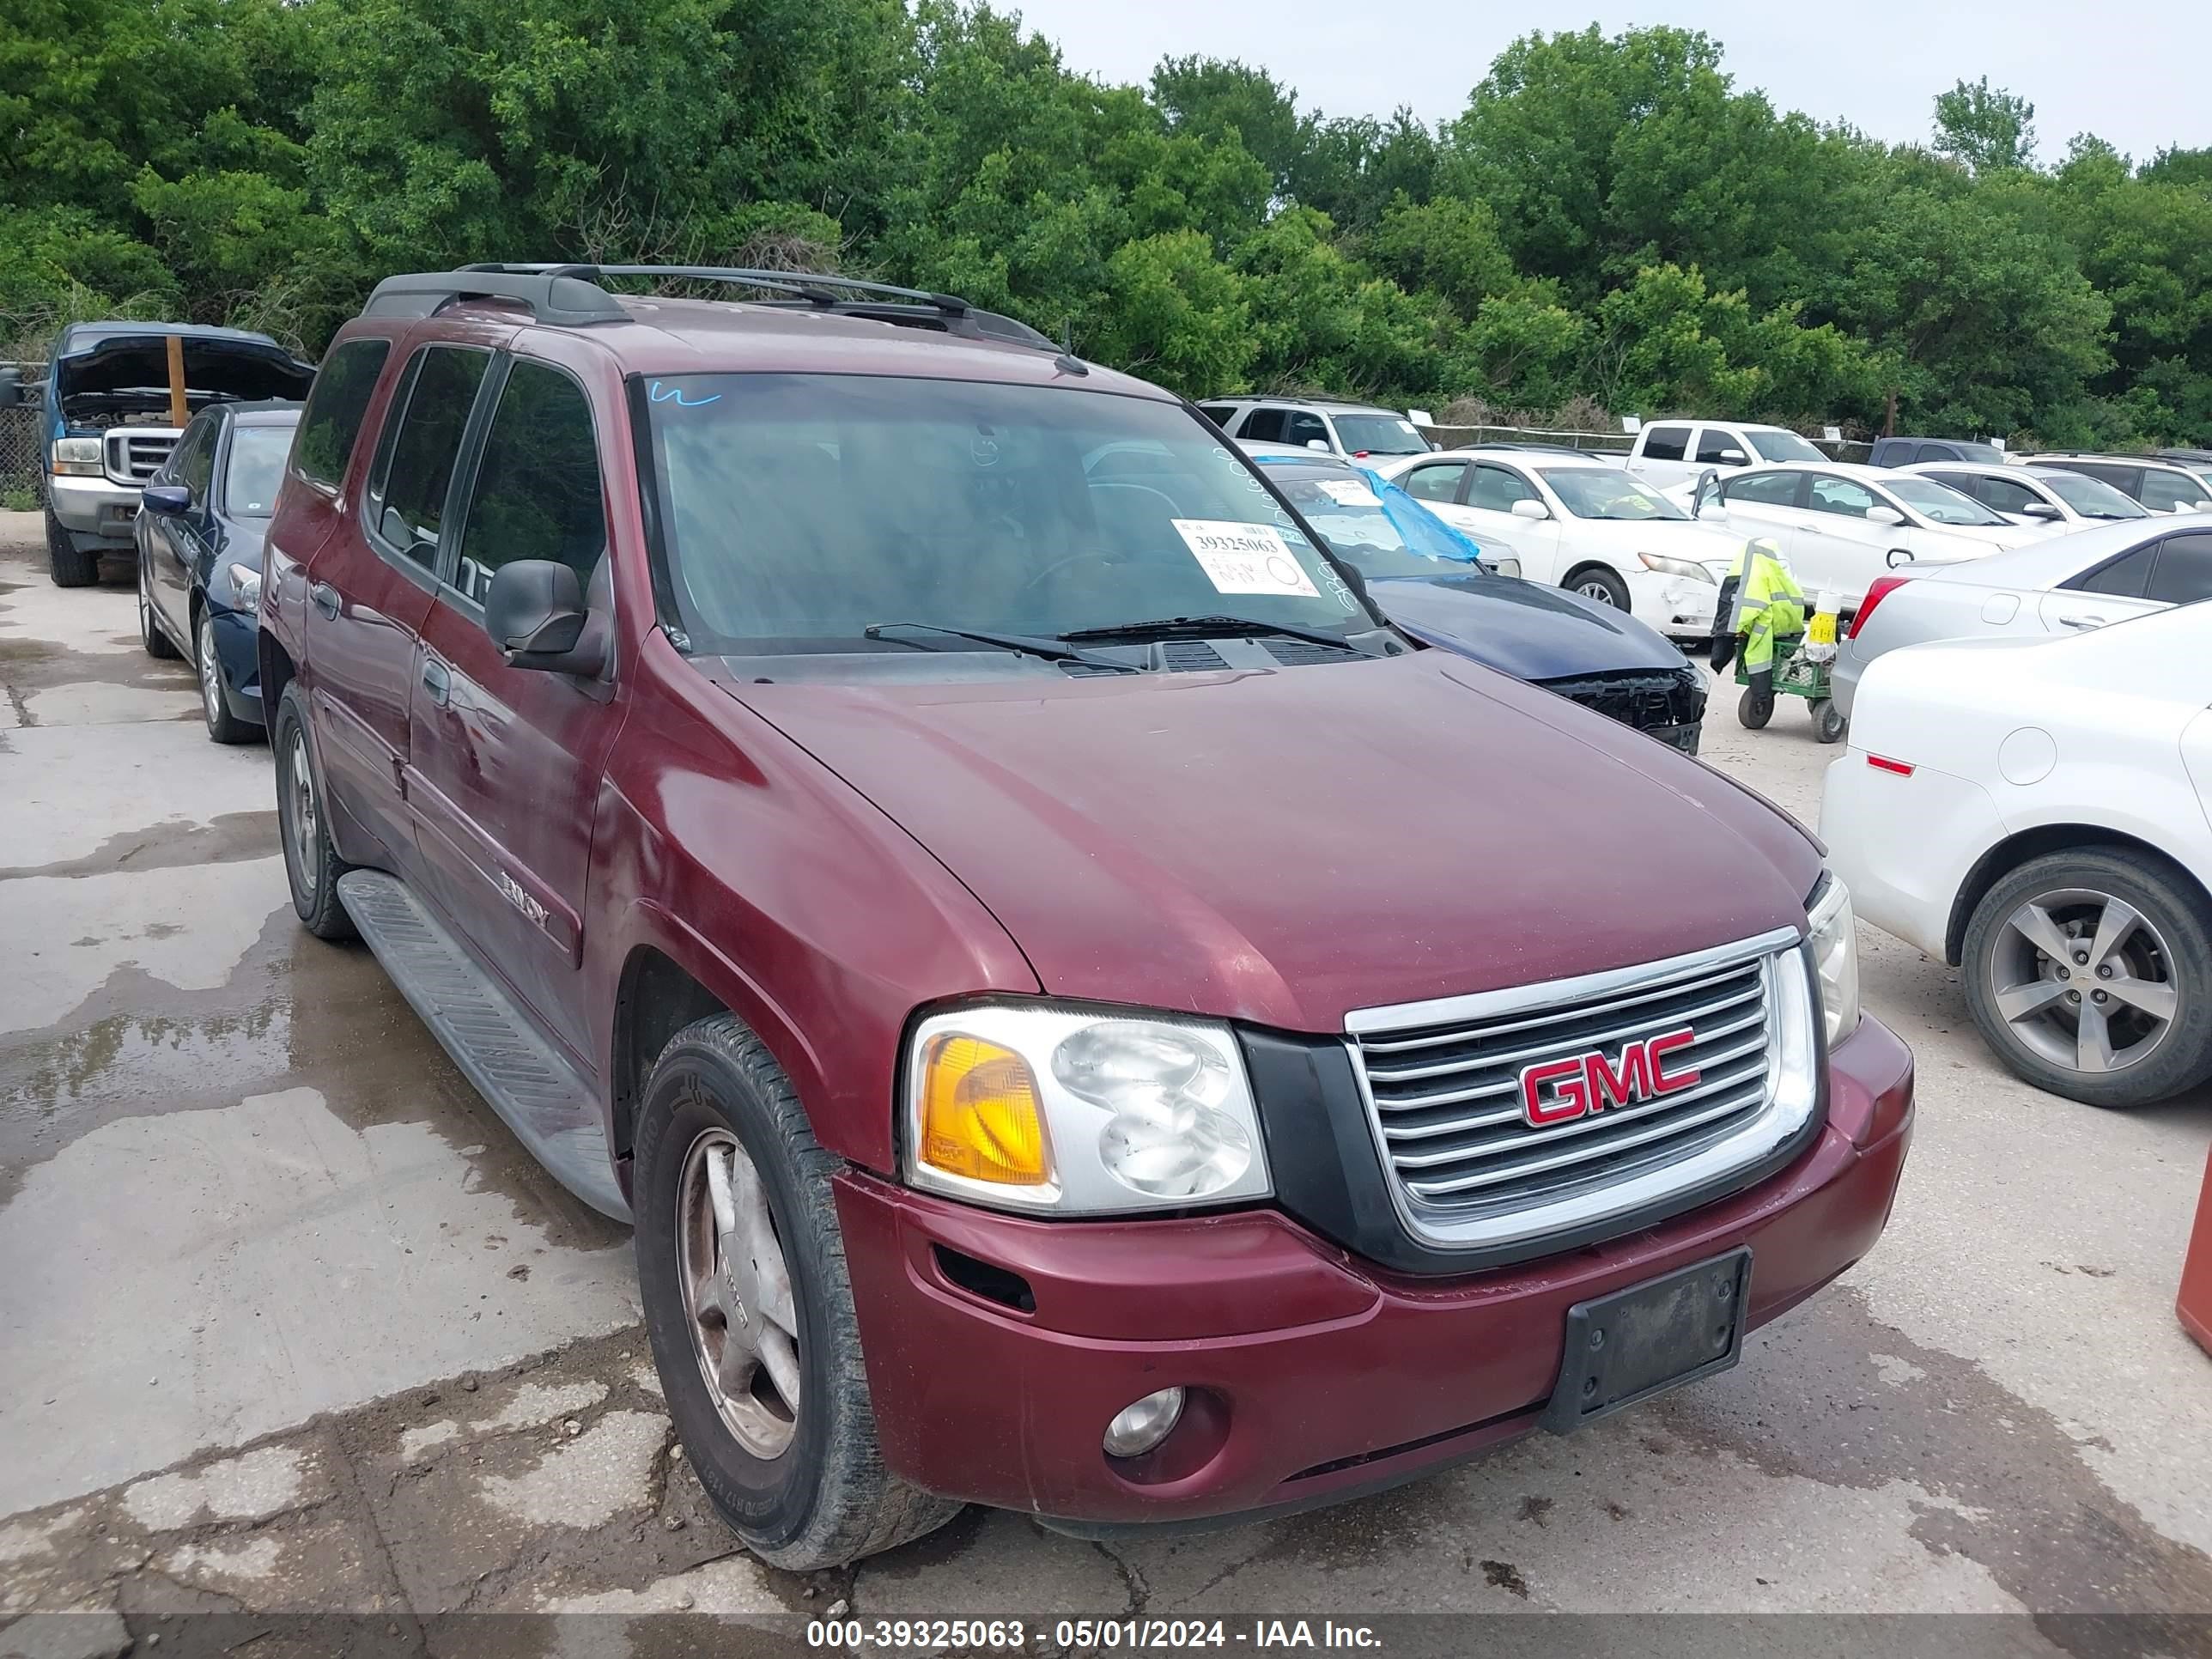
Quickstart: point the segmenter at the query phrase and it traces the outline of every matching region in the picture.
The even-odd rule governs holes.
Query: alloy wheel
[[[796,1434],[801,1387],[796,1296],[764,1185],[752,1160],[731,1133],[715,1127],[701,1133],[686,1154],[678,1193],[677,1218],[679,1263],[689,1334],[706,1386],[726,1426],[746,1451],[766,1461],[787,1450]]]
[[[1988,970],[1992,1001],[2016,1040],[2052,1064],[2083,1073],[2108,1074],[2137,1064],[2158,1048],[2173,1028],[2179,1000],[2170,948],[2155,926],[2142,913],[2118,897],[2089,889],[2069,888],[2045,893],[2021,903],[2008,918],[1991,951]]]
[[[224,713],[220,672],[211,617],[204,615],[200,621],[197,635],[198,667],[206,715],[210,726],[219,723]]]
[[[1592,579],[1577,585],[1573,591],[1579,595],[1610,607],[1614,607],[1614,597],[1609,585],[1601,580]]]
[[[292,842],[293,866],[299,885],[308,900],[315,897],[320,873],[315,856],[319,836],[319,817],[304,734],[295,726],[286,758],[287,780],[283,802],[285,830]]]

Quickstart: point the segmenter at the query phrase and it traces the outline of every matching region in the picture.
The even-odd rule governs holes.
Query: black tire
[[[1770,691],[1762,694],[1756,686],[1747,686],[1740,697],[1737,710],[1740,724],[1749,730],[1763,729],[1770,721],[1775,708],[1775,695]]]
[[[75,587],[95,585],[99,577],[99,556],[97,549],[81,550],[50,507],[44,513],[51,579],[57,587]]]
[[[149,580],[143,550],[137,558],[137,601],[143,646],[148,656],[156,659],[168,660],[177,659],[180,653],[161,627],[153,610],[149,591]]]
[[[285,686],[273,729],[280,840],[295,912],[308,932],[328,941],[356,938],[356,930],[336,891],[337,880],[352,867],[340,859],[329,836],[325,794],[314,759],[304,698],[295,684]],[[303,765],[313,822],[304,829],[295,808],[299,803],[297,769]]]
[[[204,606],[197,609],[194,633],[193,665],[199,687],[204,722],[210,740],[222,744],[232,745],[250,743],[261,737],[264,729],[239,719],[231,712],[225,696],[219,657],[216,651],[211,618]]]
[[[2000,878],[1976,906],[1965,932],[1961,973],[1969,1006],[1988,1046],[2010,1071],[2041,1089],[2097,1107],[2127,1108],[2148,1104],[2191,1089],[2212,1076],[2212,908],[2185,876],[2154,856],[2120,850],[2085,849],[2036,857]],[[2000,981],[2016,974],[2022,938],[2009,923],[2023,905],[2056,895],[2086,892],[2118,899],[2140,914],[2148,928],[2129,936],[2114,953],[2123,971],[2148,978],[2162,974],[2173,993],[2172,1015],[2161,1037],[2116,1070],[2099,1071],[2059,1062],[2049,1050],[2065,1045],[2068,1011],[2061,1007],[2013,1023],[1998,1006]],[[2115,998],[2104,1005],[2116,1017],[2107,1024],[2122,1036],[2142,1023]],[[2092,963],[2081,980],[2094,996],[2099,993]],[[2069,906],[2045,902],[2045,914],[2063,918]]]
[[[1580,568],[1570,573],[1561,585],[1585,598],[1594,599],[1625,612],[1630,611],[1632,604],[1631,595],[1625,581],[1620,575],[1605,567],[1593,565]]]
[[[794,1090],[757,1036],[732,1015],[702,1018],[678,1032],[656,1061],[642,1093],[635,1147],[635,1250],[646,1323],[672,1418],[701,1484],[723,1518],[754,1554],[772,1565],[799,1571],[843,1565],[922,1535],[954,1517],[963,1505],[906,1485],[884,1468],[830,1180],[840,1162],[817,1145]],[[792,1285],[799,1326],[799,1402],[787,1444],[772,1458],[756,1455],[733,1434],[708,1384],[685,1298],[681,1237],[684,1173],[695,1142],[717,1131],[733,1136],[757,1170]]]
[[[1848,721],[1831,699],[1822,698],[1813,702],[1810,710],[1816,741],[1823,744],[1832,744],[1843,740],[1848,728]]]

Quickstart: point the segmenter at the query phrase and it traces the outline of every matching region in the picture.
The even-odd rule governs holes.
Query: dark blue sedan
[[[256,622],[263,562],[263,543],[298,420],[299,404],[271,402],[213,404],[191,420],[172,454],[144,488],[136,523],[140,624],[146,651],[158,659],[184,655],[195,665],[208,732],[219,744],[258,741],[265,735],[256,648]]]
[[[1372,601],[1401,629],[1424,641],[1563,695],[1693,755],[1698,750],[1706,693],[1705,677],[1669,640],[1626,613],[1560,588],[1496,574],[1481,564],[1482,550],[1397,486],[1354,465],[1320,454],[1255,453],[1249,456],[1341,558],[1361,572]]]

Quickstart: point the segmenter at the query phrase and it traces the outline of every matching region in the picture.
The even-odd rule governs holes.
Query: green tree
[[[1991,88],[1985,76],[1971,84],[1962,79],[1935,99],[1935,150],[1979,173],[2032,167],[2036,140],[2033,104],[2002,88]]]

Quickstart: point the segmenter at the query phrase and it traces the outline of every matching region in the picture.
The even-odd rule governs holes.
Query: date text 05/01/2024
[[[912,1649],[951,1647],[1017,1652],[1035,1645],[1075,1653],[1242,1646],[1259,1650],[1309,1648],[1377,1650],[1382,1642],[1370,1626],[1299,1619],[1257,1619],[1235,1626],[1222,1620],[1122,1619],[1057,1620],[1048,1625],[1008,1619],[824,1620],[809,1621],[805,1636],[810,1647]]]

